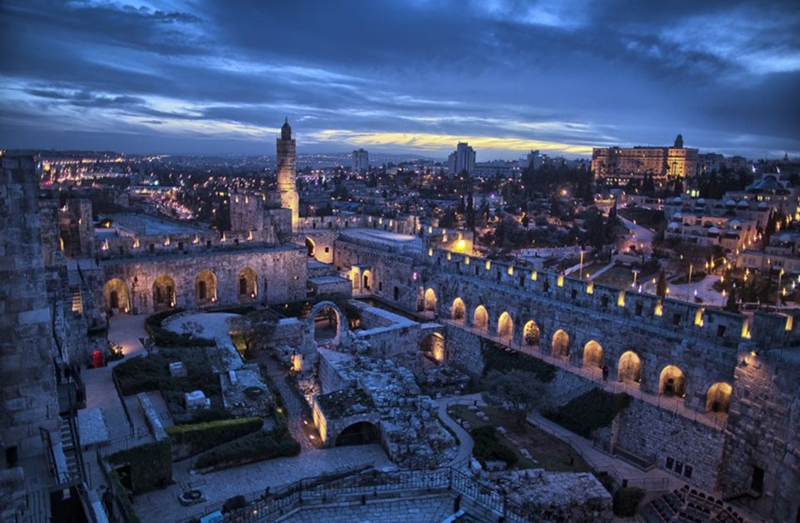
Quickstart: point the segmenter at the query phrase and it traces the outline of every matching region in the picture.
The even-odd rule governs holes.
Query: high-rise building
[[[663,185],[666,181],[682,180],[696,176],[697,171],[698,155],[697,149],[683,147],[683,138],[679,135],[673,147],[652,147],[638,146],[631,148],[612,147],[608,148],[593,148],[592,169],[596,180],[610,183],[625,184],[632,180],[640,181],[647,177],[651,177],[656,185]]]
[[[292,228],[296,229],[299,217],[299,196],[296,189],[296,141],[292,137],[292,131],[287,118],[281,129],[281,136],[276,140],[277,156],[277,187],[281,203],[281,208],[292,210]]]
[[[521,163],[522,168],[532,168],[533,170],[537,170],[542,166],[543,160],[539,150],[531,150],[526,156]]]
[[[451,175],[456,175],[465,172],[470,175],[474,172],[475,168],[476,154],[473,148],[465,142],[458,143],[456,151],[450,154],[448,158],[448,170]]]
[[[369,153],[363,149],[354,150],[352,154],[352,165],[353,171],[358,172],[362,172],[368,170],[370,166]]]

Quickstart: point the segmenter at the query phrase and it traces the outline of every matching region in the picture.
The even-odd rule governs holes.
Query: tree
[[[662,299],[666,297],[667,293],[668,286],[665,271],[662,269],[660,272],[656,288],[656,295]]]
[[[517,369],[508,371],[491,370],[483,379],[482,384],[487,393],[486,400],[491,403],[501,404],[507,410],[514,414],[518,426],[523,427],[527,416],[542,404],[545,393],[545,386],[534,373]]]

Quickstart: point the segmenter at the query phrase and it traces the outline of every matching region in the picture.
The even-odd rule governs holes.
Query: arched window
[[[669,365],[664,368],[661,373],[659,383],[659,392],[665,395],[680,398],[684,398],[686,388],[685,377],[682,371],[677,366]]]
[[[435,311],[436,305],[436,296],[435,292],[432,288],[428,288],[424,294],[424,307],[426,311]]]
[[[623,382],[627,382],[640,383],[642,375],[642,366],[641,361],[637,354],[632,351],[627,351],[619,358],[618,371],[618,381]]]
[[[526,323],[523,330],[523,337],[526,345],[531,346],[538,346],[540,342],[540,331],[536,323],[532,320]]]
[[[461,298],[456,298],[454,301],[451,309],[452,313],[452,320],[464,320],[466,315],[466,310],[464,302]]]
[[[583,359],[582,363],[584,368],[602,368],[604,363],[604,355],[602,347],[598,342],[592,340],[585,344],[583,354]]]
[[[498,335],[502,338],[513,338],[514,327],[513,326],[513,321],[509,313],[504,311],[500,316],[498,320]]]

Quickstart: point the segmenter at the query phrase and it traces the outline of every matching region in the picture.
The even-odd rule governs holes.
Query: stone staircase
[[[76,441],[68,415],[61,415],[60,430],[62,449],[66,462],[68,476],[72,479],[83,479],[82,461]]]

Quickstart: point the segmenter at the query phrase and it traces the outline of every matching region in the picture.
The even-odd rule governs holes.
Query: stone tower
[[[0,468],[15,467],[18,459],[41,455],[43,451],[42,432],[54,432],[58,429],[59,410],[54,361],[57,355],[52,334],[51,306],[48,302],[40,225],[40,214],[38,198],[38,179],[33,158],[29,156],[7,156],[0,153],[0,305],[0,424],[0,445],[5,449],[4,458],[0,458]]]
[[[297,229],[299,214],[299,198],[296,187],[296,143],[292,136],[292,132],[287,118],[281,129],[281,136],[276,140],[277,152],[277,186],[282,208],[290,209],[292,213],[292,229]]]

